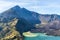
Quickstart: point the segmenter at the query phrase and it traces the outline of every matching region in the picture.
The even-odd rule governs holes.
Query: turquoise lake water
[[[38,36],[34,37],[25,37],[24,40],[60,40],[60,36],[47,36],[43,34],[44,35],[39,34]]]

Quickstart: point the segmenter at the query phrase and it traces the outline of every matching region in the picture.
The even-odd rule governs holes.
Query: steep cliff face
[[[53,14],[51,15],[45,15],[47,14],[43,15],[41,14],[40,13],[39,18],[41,22],[40,24],[36,24],[36,28],[38,29],[34,29],[36,33],[37,32],[41,32],[46,33],[49,35],[55,35],[59,36],[60,34],[60,33],[58,33],[60,29],[60,25],[59,27],[60,23],[60,15]],[[33,32],[34,32],[34,31],[33,30]]]

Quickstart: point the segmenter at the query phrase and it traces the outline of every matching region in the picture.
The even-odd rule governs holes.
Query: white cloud
[[[4,10],[8,9],[13,6],[13,3],[10,2],[0,1],[0,12],[4,11]]]
[[[22,8],[24,4],[24,6],[28,3],[21,3],[23,2],[19,3],[13,2],[4,1],[0,1],[0,13],[6,10],[7,10],[12,7],[16,5],[20,5]]]
[[[59,14],[60,12],[60,1],[58,0],[0,0],[0,12],[2,12],[14,6],[14,5],[18,5],[17,4],[21,7],[23,7],[29,10],[33,11],[44,14],[55,14],[53,13]]]

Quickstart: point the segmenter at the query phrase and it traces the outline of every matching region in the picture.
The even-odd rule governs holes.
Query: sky
[[[31,11],[38,12],[36,13],[43,14],[59,14],[60,16],[60,0],[0,0],[0,13],[2,13],[4,11],[8,10],[10,8],[16,6],[14,5],[19,5],[22,9],[23,7]]]

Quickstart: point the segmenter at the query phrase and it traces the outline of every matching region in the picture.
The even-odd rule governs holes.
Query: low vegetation
[[[19,19],[14,18],[14,19],[7,23],[0,23],[2,25],[0,25],[2,28],[2,30],[0,32],[0,40],[20,40],[21,35],[20,34],[18,31],[17,32],[15,26],[18,20]]]

